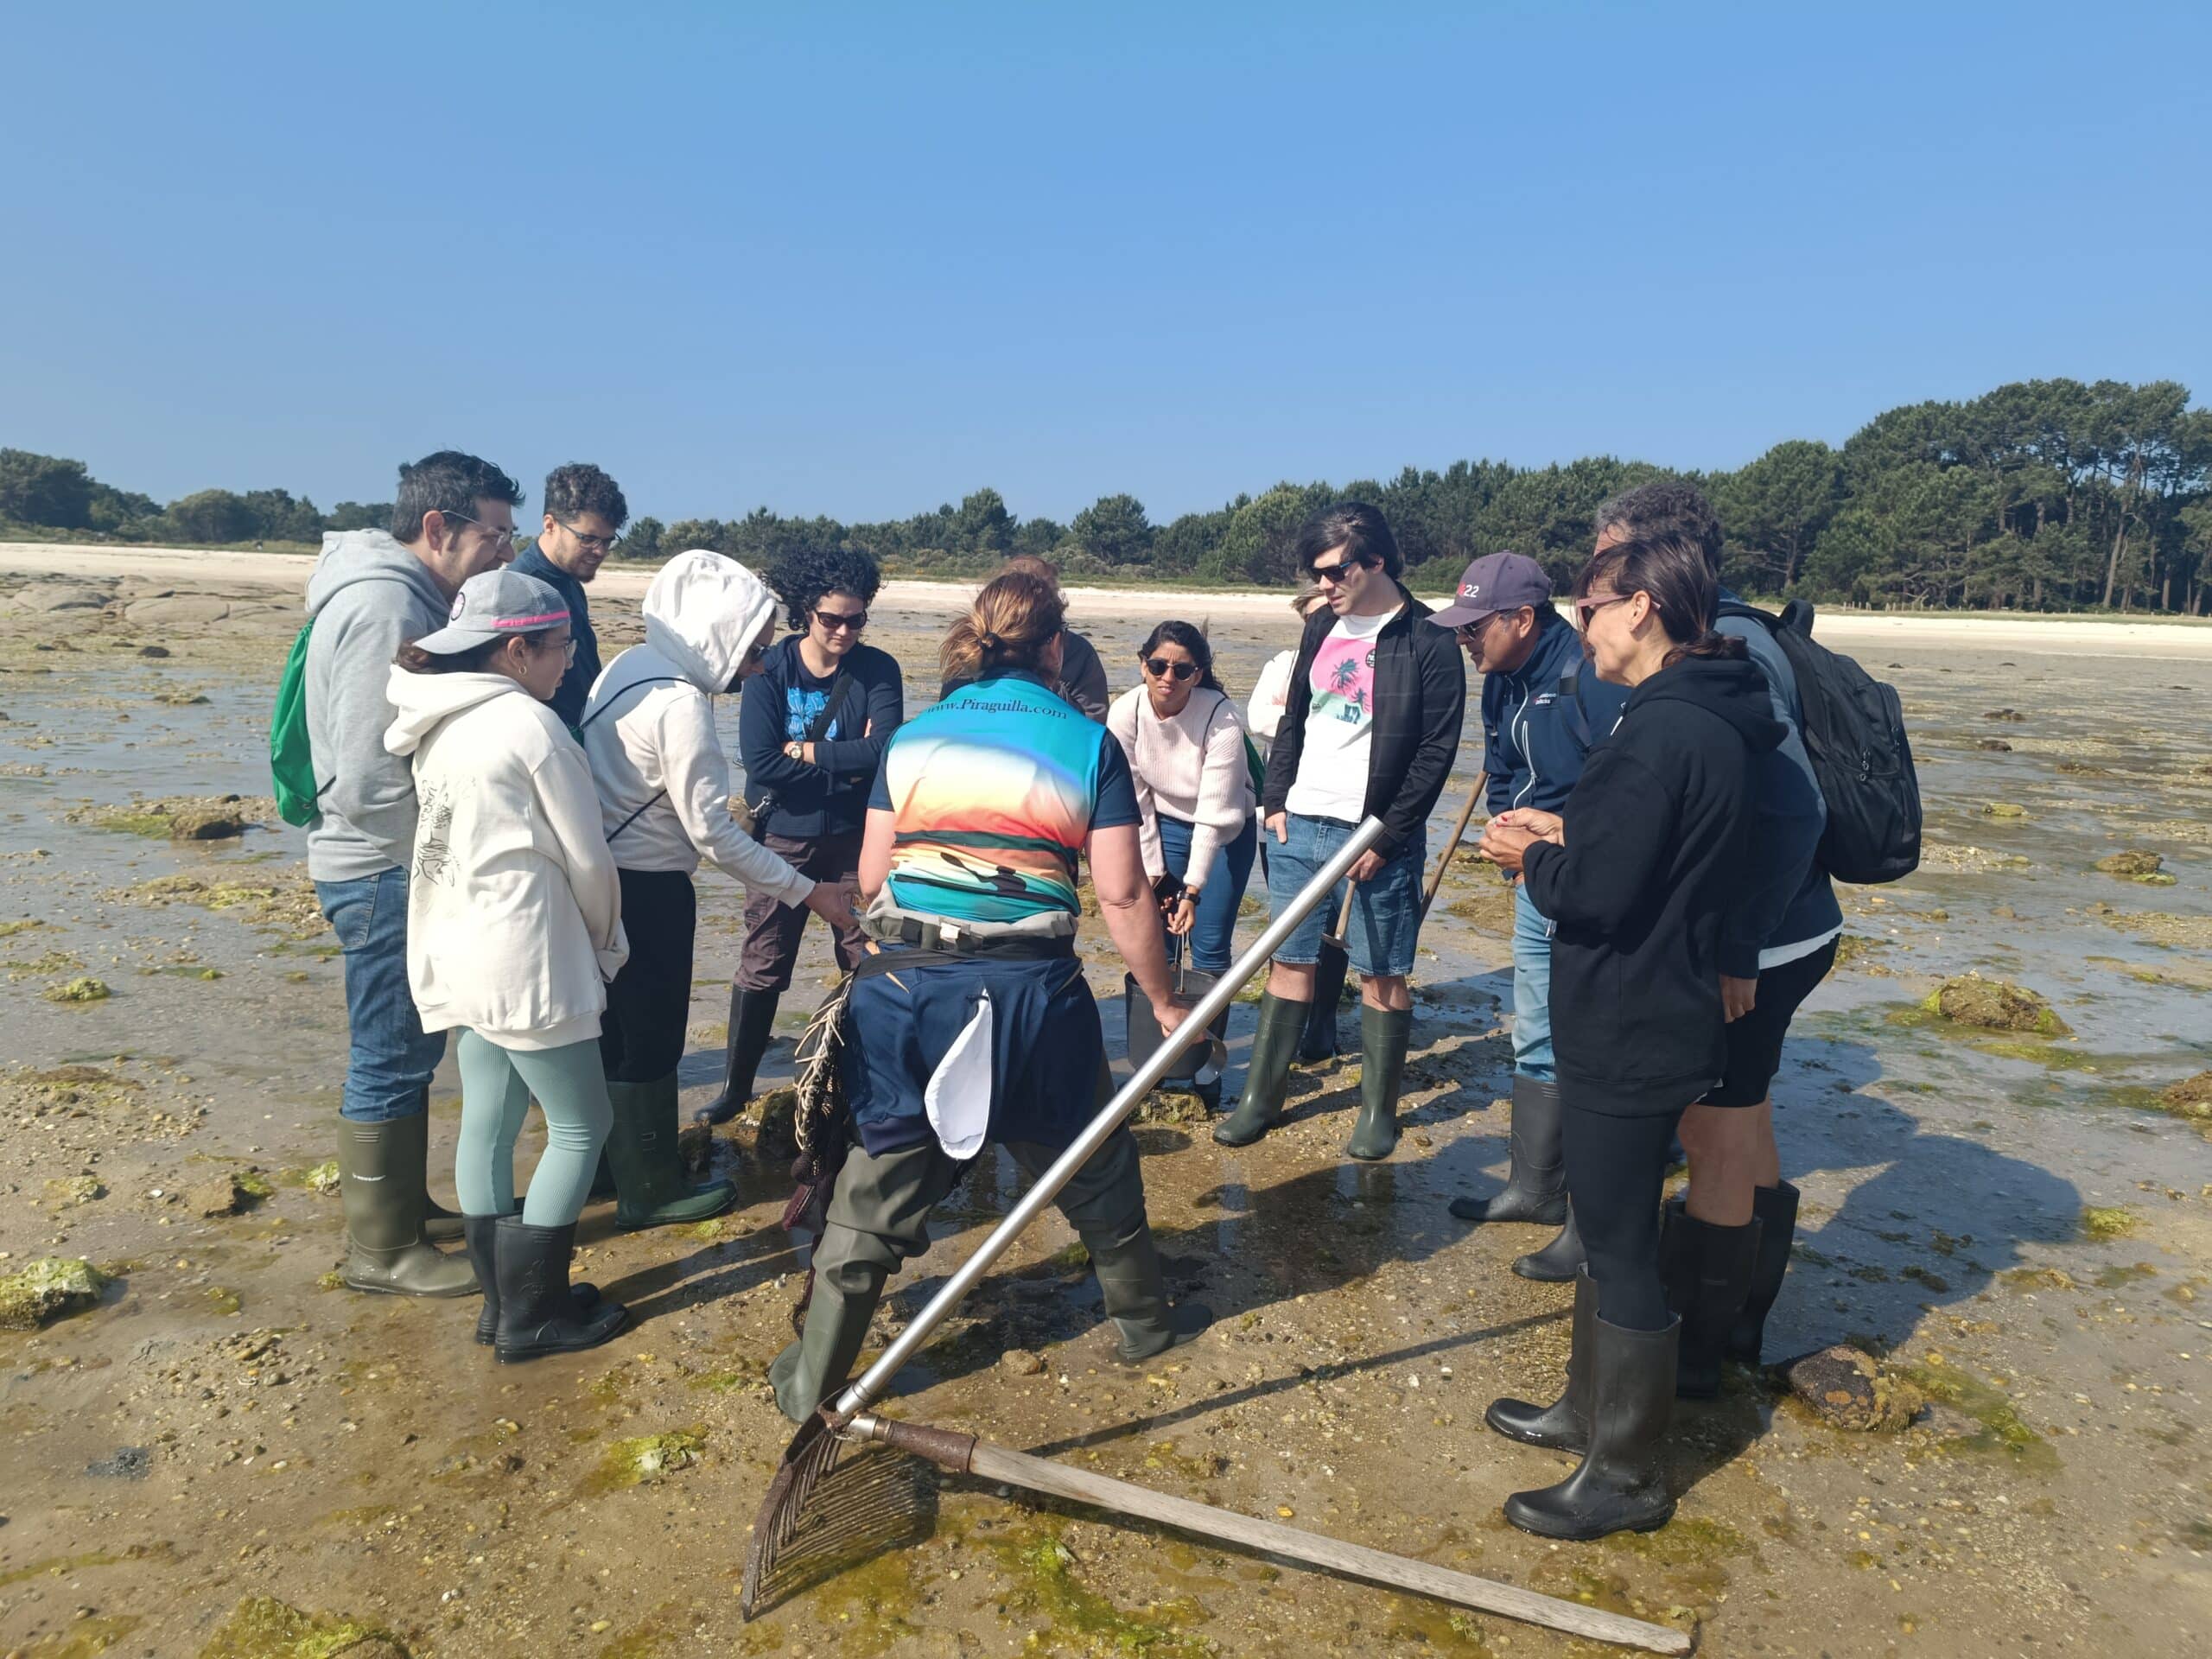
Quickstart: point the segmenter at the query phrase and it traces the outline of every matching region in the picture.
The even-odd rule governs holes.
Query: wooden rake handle
[[[861,1414],[847,1425],[847,1434],[920,1456],[949,1470],[1149,1520],[1207,1540],[1230,1542],[1280,1557],[1565,1632],[1660,1654],[1687,1655],[1694,1646],[1692,1634],[1230,1511],[1149,1491],[1139,1485],[995,1446],[958,1432]]]

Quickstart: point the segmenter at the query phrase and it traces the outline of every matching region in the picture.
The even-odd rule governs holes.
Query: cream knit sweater
[[[1245,748],[1246,729],[1234,703],[1222,693],[1198,687],[1179,714],[1165,720],[1154,714],[1147,689],[1141,684],[1119,696],[1109,708],[1107,723],[1128,757],[1141,813],[1141,841],[1145,868],[1154,878],[1166,873],[1157,818],[1161,812],[1192,825],[1188,871],[1201,885],[1222,846],[1234,838],[1256,808]]]

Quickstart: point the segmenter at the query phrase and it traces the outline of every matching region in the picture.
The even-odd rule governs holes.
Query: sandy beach
[[[1841,651],[1873,650],[1884,645],[2003,646],[2035,653],[2082,654],[2120,652],[2147,658],[2180,661],[2212,660],[2212,626],[2176,621],[2121,621],[2106,618],[1942,613],[1921,614],[1838,611],[1823,611],[1816,630],[1823,641]],[[0,574],[262,586],[289,593],[302,592],[314,558],[304,555],[115,545],[0,543]],[[1286,596],[1273,590],[1096,588],[1067,587],[1071,614],[1080,625],[1103,629],[1109,621],[1148,621],[1163,617],[1265,619],[1281,613]],[[922,613],[949,612],[959,607],[975,588],[971,582],[895,580],[885,582],[878,604]],[[642,598],[652,569],[617,563],[604,568],[594,583],[594,592],[625,601]]]
[[[1802,1010],[1774,1092],[1785,1167],[1804,1195],[1795,1267],[1770,1326],[1770,1360],[1851,1343],[1900,1402],[1875,1433],[1819,1412],[1784,1369],[1732,1370],[1720,1400],[1679,1411],[1672,1452],[1678,1516],[1659,1533],[1558,1547],[1511,1530],[1498,1504],[1565,1467],[1483,1427],[1494,1396],[1551,1397],[1567,1349],[1568,1292],[1507,1271],[1546,1231],[1452,1222],[1449,1200],[1496,1191],[1506,1168],[1510,894],[1484,865],[1460,858],[1421,936],[1402,1142],[1379,1165],[1344,1159],[1360,1068],[1351,1057],[1299,1070],[1283,1127],[1236,1153],[1217,1147],[1192,1096],[1155,1094],[1138,1119],[1149,1210],[1178,1292],[1214,1308],[1214,1328],[1141,1374],[1111,1365],[1095,1284],[1057,1216],[1040,1222],[903,1376],[887,1410],[1169,1492],[1696,1631],[1711,1659],[2202,1653],[2212,1627],[2212,748],[2201,720],[2212,629],[2107,622],[1836,616],[1821,627],[1901,690],[1928,810],[1923,868],[1892,887],[1847,889],[1840,964]],[[817,1535],[760,1620],[740,1623],[734,1589],[755,1505],[788,1434],[760,1373],[788,1334],[804,1249],[778,1225],[789,1178],[752,1154],[749,1120],[693,1149],[740,1183],[741,1208],[699,1227],[626,1235],[603,1204],[584,1212],[579,1273],[632,1307],[635,1326],[603,1351],[499,1368],[467,1338],[475,1308],[335,1289],[343,1243],[331,1160],[346,1039],[340,965],[291,830],[266,799],[268,709],[310,561],[245,553],[0,546],[0,1283],[39,1261],[86,1262],[105,1281],[42,1324],[0,1296],[0,1653],[75,1659],[734,1654],[868,1659],[1588,1659],[1592,1645],[1188,1536],[864,1452],[847,1466],[872,1530]],[[1077,594],[1115,685],[1132,683],[1134,632],[1156,614],[1205,617],[1232,692],[1294,636],[1281,594]],[[935,1247],[895,1279],[870,1343],[888,1339],[1011,1203],[1022,1177],[994,1152],[938,1214]],[[718,1084],[741,896],[705,873],[683,1093],[696,1107]],[[868,637],[903,664],[910,714],[928,700],[953,584],[893,582],[874,602]],[[2000,1033],[1945,1017],[1929,1002],[1971,974],[2020,987],[2063,1025]],[[812,929],[763,1077],[778,1083],[833,964]],[[1121,966],[1094,919],[1079,939],[1111,1054],[1124,1052]],[[643,572],[614,569],[592,588],[607,655],[639,639]],[[448,1065],[432,1088],[433,1189],[449,1202],[457,1087]],[[1474,723],[1428,837],[1433,855],[1481,762]],[[1241,1087],[1253,1010],[1230,1020],[1229,1093]],[[1266,902],[1256,873],[1239,936],[1249,945]]]

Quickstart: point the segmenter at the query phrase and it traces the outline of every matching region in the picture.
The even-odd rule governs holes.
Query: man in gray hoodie
[[[429,1236],[460,1237],[460,1217],[429,1205],[426,1180],[428,1089],[444,1048],[444,1033],[425,1034],[412,1000],[406,968],[407,886],[417,807],[409,761],[386,751],[388,675],[401,646],[446,624],[462,582],[512,557],[518,484],[496,467],[474,456],[446,450],[401,468],[391,531],[329,531],[307,588],[311,629],[305,667],[305,699],[321,813],[308,828],[308,871],[342,950],[351,1047],[341,1103],[340,1171],[348,1244],[344,1281],[357,1289],[414,1295],[463,1296],[479,1288],[467,1257],[440,1253]]]

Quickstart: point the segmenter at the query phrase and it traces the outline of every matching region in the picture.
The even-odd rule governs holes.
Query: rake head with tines
[[[763,1590],[785,1548],[791,1542],[817,1485],[834,1468],[842,1443],[840,1433],[846,1421],[825,1404],[801,1426],[785,1452],[757,1516],[747,1557],[741,1602],[741,1616],[749,1621],[756,1611]]]

